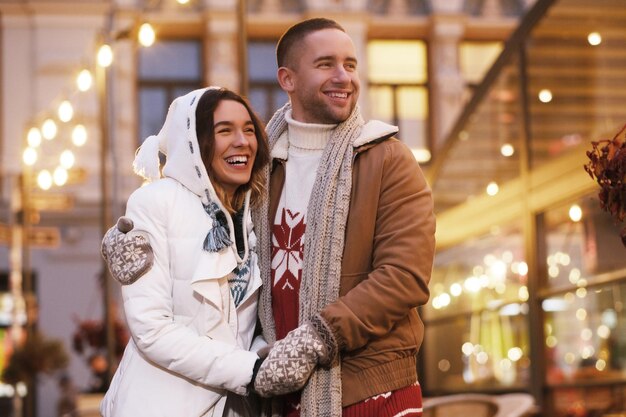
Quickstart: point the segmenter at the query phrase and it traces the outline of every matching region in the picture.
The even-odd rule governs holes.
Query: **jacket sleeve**
[[[384,146],[385,154],[382,169],[374,237],[372,244],[372,270],[364,279],[335,302],[325,307],[320,313],[334,333],[339,349],[349,351],[365,346],[369,340],[385,335],[414,308],[427,302],[429,297],[428,283],[431,275],[435,248],[435,223],[432,194],[423,174],[409,148],[397,140],[388,140],[377,146]]]
[[[132,284],[122,286],[122,294],[127,322],[133,339],[140,352],[148,359],[159,366],[193,381],[212,387],[226,389],[241,394],[246,393],[246,387],[251,380],[253,367],[257,358],[256,354],[199,334],[182,323],[174,320],[172,295],[173,281],[169,273],[171,260],[168,248],[167,223],[171,214],[169,209],[171,200],[166,190],[143,187],[134,192],[127,204],[127,216],[133,220],[135,227],[130,233],[142,233],[148,240],[154,252],[154,264],[148,272]]]

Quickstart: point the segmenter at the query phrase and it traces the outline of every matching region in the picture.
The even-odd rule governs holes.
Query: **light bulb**
[[[72,132],[72,142],[77,146],[82,146],[86,143],[87,139],[87,131],[84,125],[80,124],[79,124],[74,127],[74,128]]]
[[[40,130],[35,127],[33,127],[29,129],[27,136],[27,141],[30,147],[34,148],[38,147],[41,143],[42,139],[42,135]]]
[[[51,119],[46,119],[43,124],[42,127],[42,134],[45,139],[50,140],[54,139],[56,137],[57,133],[57,127],[55,122]]]
[[[551,101],[552,101],[553,96],[551,91],[548,89],[542,89],[538,94],[538,96],[539,100],[543,103],[548,103]]]
[[[23,155],[23,160],[26,165],[31,166],[36,162],[38,156],[36,150],[30,147],[29,147],[24,150]]]
[[[68,173],[66,169],[62,167],[57,167],[54,172],[53,177],[54,183],[58,186],[62,186],[67,182],[68,178]]]
[[[78,89],[83,92],[88,91],[91,87],[93,82],[93,78],[91,73],[88,69],[83,69],[79,74],[76,81],[77,83]]]
[[[38,174],[37,178],[37,182],[40,188],[44,190],[49,190],[52,185],[52,180],[53,182],[52,176],[48,170],[43,170]]]
[[[582,214],[583,216],[582,210],[580,206],[576,204],[574,204],[570,207],[569,211],[569,215],[570,219],[574,222],[579,222],[582,218]]]
[[[75,157],[71,150],[64,150],[60,156],[60,163],[63,168],[68,169],[69,169],[74,165],[75,161]]]
[[[587,38],[589,44],[593,46],[597,46],[601,44],[602,40],[602,36],[597,32],[590,32]]]
[[[486,190],[487,194],[491,196],[495,196],[499,191],[499,187],[497,183],[492,181],[487,185]]]
[[[72,104],[67,100],[64,100],[60,105],[58,109],[58,113],[59,119],[63,122],[68,122],[73,118],[74,112]]]
[[[140,27],[138,34],[138,38],[139,42],[142,46],[147,47],[151,46],[155,41],[156,36],[153,27],[148,23],[143,23]]]
[[[503,145],[502,146],[500,150],[502,155],[506,157],[509,157],[513,155],[515,151],[513,146],[510,144],[507,143]]]
[[[99,49],[97,55],[97,60],[98,64],[102,67],[108,67],[112,64],[113,60],[113,52],[111,47],[107,44],[103,44]]]

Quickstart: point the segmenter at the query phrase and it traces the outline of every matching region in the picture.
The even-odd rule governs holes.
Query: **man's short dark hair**
[[[332,19],[322,18],[311,18],[295,24],[288,29],[280,38],[277,45],[276,52],[277,64],[279,68],[294,63],[290,62],[292,58],[290,55],[294,45],[302,41],[310,33],[326,29],[338,29],[345,33],[345,29],[338,23]]]

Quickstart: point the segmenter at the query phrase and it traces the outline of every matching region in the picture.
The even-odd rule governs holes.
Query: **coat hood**
[[[163,126],[157,135],[149,136],[137,151],[133,164],[134,172],[151,182],[161,177],[158,151],[166,155],[166,162],[162,171],[163,176],[175,179],[195,194],[199,196],[205,206],[213,202],[221,206],[202,160],[196,133],[196,109],[198,101],[205,91],[220,87],[209,87],[192,91],[185,95],[177,98],[171,103]]]

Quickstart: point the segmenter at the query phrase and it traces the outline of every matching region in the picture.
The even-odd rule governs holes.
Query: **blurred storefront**
[[[424,385],[432,395],[472,391],[498,393],[521,390],[531,392],[542,407],[543,415],[556,417],[609,415],[626,411],[626,318],[625,314],[626,250],[620,239],[621,225],[599,207],[598,186],[583,169],[592,140],[612,139],[626,123],[626,109],[623,105],[626,59],[623,47],[626,37],[624,1],[538,0],[508,41],[504,49],[452,129],[428,172],[435,196],[438,222],[438,246],[436,264],[431,287],[433,300],[424,310],[426,333],[423,353]]]

